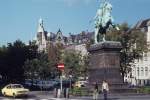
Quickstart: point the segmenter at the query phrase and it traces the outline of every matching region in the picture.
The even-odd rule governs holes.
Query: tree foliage
[[[65,51],[63,55],[64,55],[63,58],[63,59],[65,66],[65,72],[67,76],[71,75],[76,78],[78,78],[80,76],[86,76],[87,72],[87,65],[88,65],[86,61],[87,61],[87,60],[86,56],[81,55],[81,53],[77,51],[74,50],[68,51],[69,50]]]
[[[56,76],[60,76],[61,72],[57,67],[58,64],[60,63],[64,63],[65,67],[64,73],[62,74],[64,74],[68,77],[70,75],[74,76],[75,77],[81,76],[85,76],[87,72],[87,65],[89,64],[85,63],[87,61],[86,56],[82,56],[80,52],[73,50],[69,50],[65,49],[64,45],[58,42],[58,43],[55,44],[55,45],[52,43],[50,43],[48,50],[48,56],[50,63],[52,60],[53,65],[50,67],[53,68],[53,72],[55,72],[54,76],[55,75]]]
[[[146,38],[146,37],[145,33],[139,30],[129,27],[130,26],[126,23],[122,23],[124,24],[119,25],[119,29],[121,30],[118,31],[114,29],[111,29],[108,33],[106,37],[107,40],[114,41],[120,41],[122,45],[122,48],[120,56],[121,58],[121,62],[120,60],[121,64],[120,71],[121,71],[123,78],[126,73],[127,73],[131,70],[131,66],[133,63],[135,59],[139,59],[144,54],[142,53],[147,51]]]
[[[37,58],[30,60],[26,60],[24,66],[24,73],[26,77],[26,78],[33,79],[47,79],[49,77],[50,79],[51,75],[51,72],[50,63],[49,63],[47,54],[46,54],[42,52],[38,54]]]
[[[2,79],[5,81],[11,82],[22,81],[24,78],[24,71],[23,67],[24,63],[27,59],[32,59],[36,57],[36,52],[37,46],[35,45],[25,45],[22,41],[18,40],[17,40],[13,43],[8,43],[8,45],[6,46],[1,47],[0,52],[0,74],[2,75]]]
[[[25,74],[26,78],[33,79],[47,79],[54,78],[60,75],[60,71],[57,68],[58,63],[62,60],[63,45],[60,43],[56,43],[54,46],[54,44],[50,42],[48,45],[47,50],[49,52],[38,52],[36,57],[35,59],[27,60],[24,65]]]

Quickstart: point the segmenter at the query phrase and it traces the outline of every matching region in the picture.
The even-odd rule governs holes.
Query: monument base
[[[103,80],[106,80],[108,83],[111,91],[113,91],[115,89],[120,89],[127,88],[127,85],[124,85],[122,75],[121,77],[120,68],[120,51],[122,48],[121,43],[119,42],[109,41],[105,41],[97,44],[91,45],[89,49],[88,50],[90,54],[89,72],[89,82],[90,88],[96,82],[100,85],[101,85]]]

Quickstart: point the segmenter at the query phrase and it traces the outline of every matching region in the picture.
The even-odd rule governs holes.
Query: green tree
[[[4,82],[7,78],[7,72],[8,68],[7,63],[7,47],[6,46],[2,46],[1,48],[0,46],[0,74],[2,77],[2,79],[5,79]]]
[[[69,50],[65,51],[63,55],[63,59],[65,66],[65,72],[67,76],[71,75],[76,78],[78,78],[80,76],[85,76],[87,71],[87,66],[85,66],[86,64],[85,65],[86,57],[83,57],[80,52],[74,51],[76,50],[72,50],[68,51]]]
[[[8,43],[7,52],[7,56],[6,60],[7,64],[6,67],[8,68],[7,71],[7,75],[10,81],[16,82],[17,81],[21,81],[25,78],[24,77],[23,73],[24,71],[22,67],[24,63],[24,62],[26,59],[26,52],[25,45],[22,41],[18,40],[16,41],[12,44],[13,43]]]
[[[37,58],[31,60],[27,60],[24,65],[24,71],[25,69],[24,75],[25,73],[26,78],[33,79],[47,79],[51,77],[51,71],[50,62],[48,61],[48,57],[46,53],[42,52],[38,54],[37,57]]]
[[[139,30],[132,28],[131,29],[127,23],[122,23],[124,24],[119,25],[119,29],[121,30],[118,31],[114,29],[110,29],[112,30],[107,34],[106,39],[112,41],[120,41],[122,45],[122,48],[120,56],[121,58],[121,62],[120,60],[121,65],[120,70],[123,77],[124,79],[125,74],[129,72],[131,70],[131,66],[133,63],[135,59],[139,59],[144,54],[142,53],[147,51],[146,38],[146,37],[145,33],[144,33]]]
[[[1,68],[0,72],[2,76],[2,79],[7,82],[19,82],[24,80],[24,71],[23,67],[24,63],[27,59],[32,59],[36,57],[36,53],[37,47],[36,45],[32,45],[32,47],[29,43],[29,45],[25,45],[22,41],[18,40],[17,40],[13,43],[8,43],[8,45],[6,46],[1,47],[0,52],[0,68]]]
[[[38,76],[40,64],[39,65],[40,61],[39,60],[35,58],[35,59],[30,60],[26,60],[24,66],[24,74],[27,79],[34,79],[38,78]]]

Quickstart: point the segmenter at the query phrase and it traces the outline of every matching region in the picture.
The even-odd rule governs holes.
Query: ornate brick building
[[[86,32],[84,31],[79,34],[74,34],[76,35],[69,33],[69,34],[68,38],[67,36],[64,36],[64,35],[60,29],[56,32],[56,34],[52,32],[47,32],[44,27],[43,21],[44,20],[40,19],[38,25],[37,35],[37,39],[38,51],[43,51],[47,52],[48,45],[50,42],[54,45],[59,42],[60,43],[62,43],[66,49],[73,49],[78,51],[82,51],[81,52],[83,55],[87,53],[86,46],[85,44],[91,41],[94,37],[94,32]]]

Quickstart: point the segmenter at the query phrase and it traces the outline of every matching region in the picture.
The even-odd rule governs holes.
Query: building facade
[[[86,32],[84,31],[79,34],[74,35],[74,34],[69,33],[69,36],[68,37],[64,36],[61,30],[59,29],[56,33],[56,34],[52,32],[49,32],[45,31],[44,24],[43,25],[43,21],[44,20],[40,19],[38,25],[37,35],[37,39],[36,42],[37,40],[38,50],[39,52],[43,51],[48,52],[47,49],[51,42],[54,46],[57,42],[58,43],[64,44],[62,45],[66,48],[64,49],[71,50],[71,49],[81,52],[82,55],[86,55],[87,54],[86,43],[90,42],[90,40],[94,39],[94,32]]]
[[[37,39],[38,51],[43,51],[48,52],[47,49],[51,42],[54,45],[59,42],[62,43],[66,50],[75,50],[81,52],[81,53],[83,56],[88,54],[86,47],[86,43],[87,43],[93,39],[94,41],[94,32],[88,32],[84,31],[78,34],[73,34],[69,33],[69,37],[65,36],[64,35],[60,29],[55,33],[51,32],[46,32],[44,26],[43,21],[41,18],[39,21],[37,33]],[[131,72],[130,72],[124,77],[124,81],[129,83],[132,85],[137,86],[150,85],[150,52],[148,52],[143,54],[143,58],[138,60],[136,59],[132,65],[131,68]],[[145,33],[146,35],[147,44],[149,51],[150,49],[150,19],[145,19],[147,20],[142,20],[137,23],[134,28],[135,29],[139,30]]]
[[[131,85],[138,86],[150,85],[150,50],[149,52],[150,48],[150,19],[145,19],[147,20],[142,20],[137,23],[134,28],[138,30],[140,30],[145,33],[146,37],[146,39],[148,51],[147,53],[143,53],[143,58],[141,59],[136,60],[138,59],[136,59],[131,67],[131,72],[126,75],[124,79],[125,79],[125,82],[127,82],[131,84]]]

